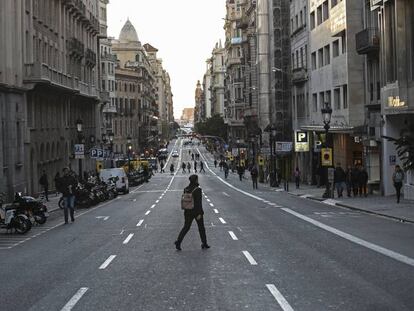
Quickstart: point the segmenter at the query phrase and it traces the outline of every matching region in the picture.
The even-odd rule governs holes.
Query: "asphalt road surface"
[[[60,211],[53,214],[45,226],[36,228],[25,238],[0,231],[0,310],[140,310],[151,311],[178,310],[251,310],[255,311],[276,310],[352,310],[359,311],[414,310],[414,226],[319,203],[297,197],[259,185],[259,190],[253,190],[249,180],[239,181],[236,175],[232,173],[226,181],[223,172],[214,167],[212,157],[201,145],[184,146],[181,139],[170,143],[170,150],[179,150],[180,158],[169,158],[165,174],[157,173],[150,182],[131,190],[129,194],[87,210],[78,210],[75,223],[65,225]],[[187,184],[189,174],[181,171],[181,161],[189,162],[194,152],[200,152],[205,165],[206,173],[199,173],[199,181],[204,193],[203,204],[208,242],[212,248],[203,251],[195,222],[183,242],[181,253],[175,250],[174,242],[183,224],[183,214],[180,208],[180,195]],[[172,162],[176,166],[173,176],[168,170]]]

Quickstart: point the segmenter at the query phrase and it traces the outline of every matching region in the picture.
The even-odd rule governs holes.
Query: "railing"
[[[356,49],[359,55],[360,54],[366,54],[375,53],[379,52],[380,44],[379,32],[377,28],[373,27],[369,28],[367,28],[356,34]]]
[[[24,64],[25,72],[24,82],[29,83],[43,83],[41,82],[51,83],[61,87],[64,87],[70,89],[74,89],[74,80],[72,76],[63,73],[51,68],[46,64],[37,62],[35,63]]]

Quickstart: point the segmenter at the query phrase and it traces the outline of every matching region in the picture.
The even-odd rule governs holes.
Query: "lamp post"
[[[110,146],[110,150],[111,164],[111,168],[113,168],[114,167],[112,159],[113,155],[113,146],[114,134],[111,130],[108,134]]]
[[[321,110],[323,123],[324,123],[325,135],[325,148],[329,148],[328,141],[328,134],[330,127],[331,118],[332,114],[332,108],[331,108],[329,103],[325,101],[324,106]],[[329,178],[328,174],[329,170],[328,166],[326,166],[326,188],[325,192],[324,197],[330,197],[330,191]]]
[[[132,148],[132,142],[131,144],[132,139],[131,136],[128,136],[127,139],[128,159],[128,173],[130,173],[131,169],[130,157]]]
[[[240,145],[241,141],[238,137],[236,141],[238,152],[238,165],[239,167],[241,163],[240,154]]]
[[[277,187],[278,185],[278,181],[276,169],[276,147],[275,149],[276,141],[276,137],[277,131],[275,126],[273,124],[270,129],[271,131],[271,158],[272,166],[271,183],[271,187]]]
[[[256,155],[255,145],[256,143],[256,136],[253,134],[251,134],[250,137],[250,139],[252,146],[253,159],[252,163],[253,167],[255,165]]]
[[[82,133],[83,127],[83,121],[80,119],[79,118],[76,122],[77,135],[79,145],[80,144],[82,144],[83,137]],[[82,180],[82,160],[83,159],[79,158],[79,162],[78,168],[79,166],[79,173],[78,171],[79,176],[79,180]]]

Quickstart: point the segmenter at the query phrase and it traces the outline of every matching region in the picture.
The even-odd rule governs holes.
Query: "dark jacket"
[[[258,171],[256,167],[253,167],[250,172],[251,174],[252,179],[257,179],[258,175]]]
[[[192,214],[196,216],[202,214],[200,215],[204,215],[204,212],[202,208],[202,191],[198,184],[194,184],[190,183],[190,185],[185,188],[183,192],[190,193],[192,192],[192,194],[194,202],[194,208],[191,210],[185,210],[185,213],[190,214]],[[194,189],[197,188],[198,186],[198,189]],[[194,191],[194,192],[191,191],[195,190]]]
[[[40,179],[39,182],[40,185],[47,187],[48,185],[48,179],[46,174],[43,174]]]
[[[64,197],[68,197],[72,195],[74,195],[75,188],[77,184],[76,179],[71,175],[64,175],[60,180],[60,189]]]
[[[364,185],[367,184],[368,180],[368,174],[366,170],[364,169],[363,169],[359,171],[359,183],[360,185]]]
[[[336,167],[334,173],[334,181],[335,183],[344,182],[346,181],[346,175],[342,167]]]

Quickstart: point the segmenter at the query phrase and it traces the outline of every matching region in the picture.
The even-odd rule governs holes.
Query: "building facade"
[[[41,190],[38,182],[41,172],[45,170],[51,182],[56,173],[68,165],[78,173],[78,162],[73,156],[74,145],[78,142],[84,142],[87,151],[95,142],[95,138],[99,133],[99,108],[98,73],[96,69],[99,27],[98,14],[98,1],[49,1],[23,0],[14,1],[9,0],[0,2],[0,38],[2,42],[9,42],[0,48],[0,99],[2,126],[1,158],[2,170],[0,190],[8,193],[10,198],[15,190],[33,194]],[[83,162],[83,170],[89,170],[95,168],[92,160],[86,158]],[[76,122],[80,118],[84,124],[81,138],[76,131]]]

